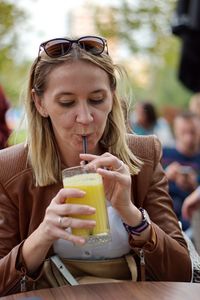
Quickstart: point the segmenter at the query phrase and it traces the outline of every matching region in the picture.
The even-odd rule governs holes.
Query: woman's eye
[[[99,99],[89,99],[90,102],[95,105],[101,104],[104,100],[103,98]]]
[[[73,106],[74,102],[75,101],[61,101],[60,100],[59,105],[66,107],[68,107]]]

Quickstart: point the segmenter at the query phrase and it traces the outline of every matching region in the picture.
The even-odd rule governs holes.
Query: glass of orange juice
[[[82,204],[91,206],[95,208],[96,212],[92,215],[73,215],[73,217],[81,219],[96,220],[96,226],[92,229],[76,228],[72,228],[72,234],[81,236],[86,237],[87,243],[94,244],[103,244],[109,242],[111,238],[108,217],[106,205],[106,201],[103,184],[102,178],[99,174],[94,171],[89,171],[83,166],[76,166],[78,167],[67,168],[62,171],[62,175],[64,188],[76,188],[82,190],[86,192],[85,196],[81,198],[67,198],[66,203],[77,204]]]

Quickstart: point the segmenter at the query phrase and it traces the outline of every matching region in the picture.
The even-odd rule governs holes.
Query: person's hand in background
[[[181,166],[180,163],[179,163],[175,161],[176,162],[171,163],[165,170],[166,175],[168,179],[168,180],[175,181],[176,179],[176,177],[180,171]]]
[[[195,191],[188,196],[185,200],[182,207],[182,214],[185,219],[191,219],[194,212],[199,208],[200,208],[200,187],[198,187]]]
[[[198,184],[197,179],[197,175],[195,171],[189,166],[184,166],[177,162],[173,162],[167,167],[165,171],[167,176],[168,180],[174,181],[179,188],[186,191],[191,191],[191,192],[196,188]]]
[[[191,168],[193,167],[187,166],[180,166],[175,181],[178,187],[185,191],[193,192],[197,187],[198,185],[197,173]]]

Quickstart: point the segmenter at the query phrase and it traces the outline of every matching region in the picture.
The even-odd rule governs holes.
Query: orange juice
[[[86,192],[85,196],[81,198],[67,198],[66,203],[78,204],[82,204],[91,206],[95,208],[96,210],[95,214],[91,215],[75,215],[71,216],[81,219],[87,219],[96,221],[96,226],[92,229],[79,229],[73,228],[71,232],[75,235],[78,235],[86,237],[92,236],[105,235],[109,233],[109,228],[107,212],[105,195],[103,185],[102,178],[99,174],[95,173],[82,173],[84,174],[79,174],[68,177],[64,177],[63,180],[64,188],[77,188]]]

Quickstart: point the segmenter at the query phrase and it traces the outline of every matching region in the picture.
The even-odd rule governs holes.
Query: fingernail
[[[89,211],[95,213],[96,211],[96,209],[92,207],[89,207]]]
[[[83,196],[87,193],[86,192],[81,190],[80,192]]]
[[[85,239],[81,238],[80,237],[79,242],[81,244],[83,244],[87,241]]]

